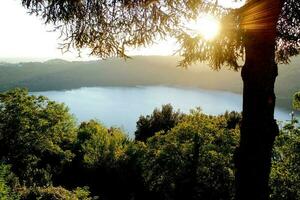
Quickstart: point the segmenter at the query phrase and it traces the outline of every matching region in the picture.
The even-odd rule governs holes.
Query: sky
[[[88,57],[88,53],[83,54],[81,59],[75,51],[63,54],[58,48],[59,46],[59,33],[51,31],[53,29],[49,26],[45,26],[40,19],[35,16],[30,16],[27,12],[21,5],[21,0],[0,0],[0,61],[12,62],[35,61],[44,61],[49,59],[58,58],[69,60],[84,60],[99,59],[95,57]],[[176,49],[175,41],[160,41],[150,47],[142,47],[138,49],[132,50],[128,53],[131,55],[172,55]],[[229,0],[219,0],[219,3],[226,6],[231,6],[234,4]],[[239,3],[234,5],[239,6]],[[173,47],[171,48],[165,48],[167,47]]]

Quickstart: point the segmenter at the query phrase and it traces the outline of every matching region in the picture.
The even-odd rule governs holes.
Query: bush
[[[145,141],[150,137],[154,136],[155,133],[161,131],[167,132],[177,124],[183,116],[183,114],[178,111],[174,111],[172,106],[169,104],[162,106],[161,110],[160,110],[156,108],[151,115],[144,116],[140,116],[139,120],[137,122],[137,126],[136,124],[137,129],[135,133],[135,139],[139,141]]]
[[[29,189],[26,193],[23,194],[22,200],[92,200],[91,196],[90,198],[90,193],[87,188],[76,188],[75,190],[71,191],[67,190],[62,187],[54,187],[50,186],[52,187],[41,187],[33,188]]]
[[[298,93],[295,93],[293,100],[293,108],[297,110],[300,110],[300,92],[296,92]]]
[[[124,154],[124,150],[126,146],[129,141],[126,136],[121,130],[116,128],[112,128],[108,129],[99,123],[93,120],[90,121],[81,123],[81,124],[78,130],[78,135],[75,146],[76,155],[81,161],[83,165],[92,166],[106,166],[104,165],[111,166],[117,162],[118,158]]]
[[[13,187],[16,186],[16,178],[10,171],[10,166],[8,165],[0,164],[0,200],[17,200],[19,199],[19,195],[15,192]]]
[[[53,102],[42,96],[37,97],[29,95],[28,90],[16,89],[0,94],[0,158],[12,166],[12,170],[20,179],[21,183],[29,186],[34,185],[47,185],[51,184],[53,175],[58,175],[64,164],[70,162],[74,156],[71,151],[72,145],[76,138],[76,128],[74,118],[69,114],[68,110],[64,105]]]
[[[230,129],[234,129],[238,127],[239,127],[240,123],[242,119],[242,114],[238,112],[233,111],[229,112],[227,111],[221,116],[224,116],[226,120],[227,124],[227,128]]]
[[[184,117],[181,122],[170,131],[163,135],[159,133],[147,140],[147,150],[144,162],[143,170],[145,181],[150,189],[158,194],[158,199],[208,199],[212,200],[227,199],[233,199],[234,167],[232,161],[234,151],[238,143],[238,130],[234,129],[230,130],[226,128],[227,125],[225,117],[213,117],[202,114],[199,110],[194,110],[191,114]]]
[[[273,153],[273,166],[272,166],[270,183],[271,187],[271,200],[296,200],[300,199],[300,129],[294,124],[287,124],[281,131],[275,142]]]
[[[76,142],[74,144],[74,149],[73,151],[76,155],[71,166],[65,170],[64,174],[67,178],[61,178],[69,182],[65,184],[75,187],[79,185],[88,185],[93,194],[101,195],[104,199],[118,199],[122,198],[126,200],[126,196],[129,195],[131,189],[126,186],[130,184],[131,179],[127,179],[128,168],[121,168],[126,166],[123,162],[126,157],[125,152],[130,141],[124,133],[119,128],[107,128],[100,123],[94,120],[89,120],[91,121],[81,123],[78,129]]]

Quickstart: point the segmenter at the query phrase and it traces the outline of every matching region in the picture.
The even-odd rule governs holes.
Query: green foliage
[[[226,111],[223,115],[226,120],[227,124],[227,128],[232,129],[236,128],[240,123],[242,119],[242,114],[238,112],[233,111],[231,112]]]
[[[295,93],[293,100],[293,108],[300,111],[300,92],[296,92],[298,93]]]
[[[156,108],[151,115],[144,116],[140,116],[139,120],[137,122],[137,126],[136,124],[137,129],[135,133],[135,139],[139,141],[146,141],[149,137],[153,136],[157,132],[162,131],[166,132],[175,126],[180,120],[183,116],[183,114],[178,111],[174,111],[172,106],[169,104],[167,104],[162,106],[161,110],[160,110]]]
[[[74,151],[76,155],[71,166],[65,170],[66,174],[66,178],[63,180],[68,180],[67,184],[71,184],[72,187],[80,185],[88,185],[93,193],[100,196],[105,199],[130,199],[136,190],[137,177],[139,172],[135,171],[137,164],[134,155],[139,156],[139,147],[134,145],[120,129],[116,128],[107,128],[98,122],[90,119],[90,121],[81,123],[78,129],[78,136],[74,146]]]
[[[273,153],[273,164],[271,174],[271,180],[270,182],[272,191],[271,196],[272,200],[293,200],[300,199],[300,131],[299,127],[293,126],[296,124],[288,124],[280,131],[280,135],[277,137]],[[299,126],[299,124],[296,125]]]
[[[17,200],[19,199],[19,195],[14,191],[14,188],[12,188],[15,177],[14,176],[10,171],[10,166],[2,164],[0,164],[0,200]]]
[[[15,200],[19,199],[30,200],[36,199],[45,200],[90,200],[92,195],[99,195],[101,199],[174,200],[189,199],[232,200],[234,193],[234,172],[233,155],[239,140],[239,131],[240,113],[230,112],[217,116],[209,116],[202,113],[200,109],[192,110],[190,114],[183,114],[173,111],[170,105],[163,106],[162,111],[154,110],[153,115],[148,119],[155,119],[158,133],[152,129],[154,135],[150,137],[144,142],[130,140],[119,128],[106,128],[100,123],[94,120],[82,122],[77,129],[72,117],[64,105],[52,102],[43,97],[30,96],[26,90],[17,89],[0,94],[0,148],[1,160],[8,164],[0,164],[0,200]],[[270,181],[272,200],[295,200],[300,198],[300,125],[294,122],[284,126],[276,140],[272,160],[273,164]],[[87,184],[88,188],[76,188]]]
[[[90,121],[81,123],[81,124],[78,130],[78,135],[75,147],[78,151],[77,156],[81,159],[83,164],[88,166],[103,165],[108,165],[106,166],[112,165],[124,154],[124,150],[128,140],[124,133],[120,129],[112,128],[108,129],[99,123],[93,120]]]
[[[92,200],[91,196],[90,198],[90,193],[87,188],[77,188],[73,191],[69,191],[62,187],[54,187],[50,186],[52,187],[43,187],[31,188],[22,198],[22,200]]]
[[[19,177],[21,182],[30,185],[46,185],[51,183],[52,176],[58,174],[62,166],[66,163],[70,162],[74,156],[71,150],[72,144],[76,138],[75,125],[74,118],[68,113],[68,109],[64,105],[53,102],[44,97],[29,96],[28,91],[20,89],[16,89],[0,94],[0,158],[8,163],[12,165],[13,172]]]
[[[233,199],[233,183],[234,177],[232,159],[235,148],[238,142],[238,129],[227,130],[225,117],[211,117],[203,114],[198,110],[194,110],[191,114],[186,116],[181,122],[165,135],[158,134],[147,141],[147,151],[144,162],[143,171],[145,180],[151,190],[160,194],[161,199]]]

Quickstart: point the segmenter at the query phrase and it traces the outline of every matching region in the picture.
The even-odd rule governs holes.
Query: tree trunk
[[[243,97],[243,116],[241,130],[241,136],[240,145],[238,151],[238,159],[236,165],[237,170],[236,174],[237,182],[237,200],[268,200],[268,183],[271,164],[271,152],[275,137],[278,133],[278,128],[274,116],[275,98],[274,89],[274,85],[277,74],[277,65],[272,58],[271,53],[274,52],[274,47],[263,45],[256,45],[257,51],[252,51],[248,52],[256,57],[253,62],[248,59],[248,57],[245,65],[242,70],[242,76],[244,84]]]
[[[276,31],[276,25],[280,12],[281,4],[281,0],[267,0],[255,1],[251,4],[247,5],[242,12],[242,25],[246,33],[245,43],[246,59],[242,71],[242,77],[244,85],[243,94],[243,117],[241,127],[241,135],[239,148],[237,149],[236,156],[236,200],[269,200],[269,189],[268,185],[271,166],[271,157],[272,149],[275,138],[279,131],[274,115],[275,101],[274,86],[278,71],[277,65],[275,61]]]

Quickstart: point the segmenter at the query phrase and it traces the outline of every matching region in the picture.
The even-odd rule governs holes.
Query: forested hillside
[[[70,62],[62,60],[52,60],[45,62],[35,62],[12,64],[4,63],[0,64],[0,91],[5,91],[17,87],[25,87],[32,91],[58,90],[71,89],[82,87],[105,86],[125,86],[148,85],[163,85],[189,87],[218,90],[224,90],[238,93],[242,92],[242,84],[239,72],[230,71],[225,69],[218,72],[210,70],[205,64],[197,64],[187,69],[176,67],[180,58],[168,56],[138,56],[126,61],[119,59],[113,59],[101,61],[75,62]],[[296,66],[300,64],[300,59],[295,59],[288,65],[280,66],[276,88],[277,94],[277,105],[288,108],[290,107],[290,99],[294,93],[300,89],[300,68]]]

